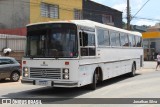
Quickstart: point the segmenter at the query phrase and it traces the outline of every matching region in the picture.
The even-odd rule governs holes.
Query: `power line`
[[[139,17],[135,17],[132,19],[137,20],[141,20],[142,19],[152,21],[160,21],[160,19],[149,18]],[[123,17],[123,19],[126,19],[126,17]]]
[[[160,19],[147,18],[137,17],[133,17],[136,19],[141,19],[153,21],[160,21]]]
[[[130,21],[140,12],[143,8],[150,0],[146,0],[148,1],[146,2],[145,3],[138,11],[131,19]]]

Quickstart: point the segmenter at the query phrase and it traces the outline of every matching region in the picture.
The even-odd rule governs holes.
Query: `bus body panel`
[[[48,22],[44,24],[64,23],[67,24],[67,23],[71,24],[71,23],[76,25],[77,27],[78,49],[78,54],[77,58],[65,58],[67,59],[59,58],[54,58],[56,59],[50,58],[23,58],[22,64],[22,68],[28,67],[29,69],[29,77],[24,77],[23,75],[22,84],[23,83],[29,83],[34,85],[38,85],[34,83],[43,80],[47,81],[51,81],[53,87],[79,87],[90,84],[93,82],[93,76],[96,71],[96,70],[100,68],[102,73],[102,80],[105,80],[111,78],[131,72],[132,67],[133,63],[135,63],[136,69],[140,69],[143,65],[143,48],[141,47],[133,47],[117,46],[119,47],[111,46],[99,46],[98,43],[98,34],[97,30],[98,28],[102,28],[108,30],[114,30],[114,31],[126,33],[131,34],[137,36],[141,36],[141,34],[124,30],[106,25],[100,24],[96,22],[85,20],[78,21],[77,19],[77,21],[65,22]],[[92,48],[95,48],[95,54],[94,56],[82,56],[81,53],[81,49],[79,48],[87,48],[79,45],[81,44],[80,40],[80,36],[79,32],[86,32],[90,34],[94,34],[95,36],[95,47],[93,45]],[[69,79],[63,79],[63,75],[66,73],[63,73],[63,69],[69,69]],[[58,78],[51,78],[49,77],[50,70],[55,71],[50,74],[60,75],[59,76]],[[37,73],[41,77],[34,77],[34,70],[38,70]],[[56,74],[56,69],[60,73]],[[33,26],[37,24],[32,24],[34,25],[27,25],[29,26]],[[31,70],[33,70],[31,75],[30,69]],[[23,62],[27,62],[24,65]],[[22,74],[22,76],[24,73],[24,69]],[[74,53],[69,53],[71,54],[66,54],[69,55]],[[75,32],[71,34],[75,34]],[[56,52],[55,49],[54,52]],[[54,33],[57,34],[59,33]]]
[[[52,59],[48,60],[47,59],[43,60],[37,59],[39,60],[33,59],[23,59],[22,64],[24,61],[27,63],[22,65],[24,66],[21,67],[25,68],[23,67],[28,67],[30,73],[29,78],[22,78],[25,80],[47,80],[54,81],[56,83],[66,83],[67,85],[67,82],[73,83],[71,82],[77,83],[76,88],[79,84],[79,74],[78,76],[79,61],[77,60],[56,60]],[[67,80],[63,79],[63,69],[69,69],[69,79]],[[59,87],[64,87],[66,86],[60,85],[56,85]],[[65,64],[65,63],[70,63],[66,65]],[[67,86],[70,87],[72,86]],[[55,84],[54,86],[56,86]]]
[[[83,58],[83,60],[80,60],[80,67],[82,67],[82,70],[85,71],[86,71],[87,79],[84,80],[91,81],[88,84],[92,82],[93,75],[96,68],[100,67],[102,69],[103,75],[103,80],[104,80],[115,77],[121,75],[131,72],[131,70],[133,62],[137,63],[136,64],[136,69],[140,69],[140,58],[141,56],[139,54],[140,52],[142,56],[143,54],[143,50],[141,48],[137,49],[138,48],[132,49],[127,48],[125,49],[119,48],[115,48],[107,47],[107,49],[105,48],[97,48],[101,57]],[[131,56],[133,57],[130,57]]]

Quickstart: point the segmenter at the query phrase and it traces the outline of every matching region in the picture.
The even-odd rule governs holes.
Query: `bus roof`
[[[84,26],[93,28],[97,27],[104,28],[111,30],[117,31],[125,33],[134,34],[132,35],[142,36],[142,34],[138,32],[125,30],[126,29],[122,29],[108,25],[103,24],[89,20],[67,20],[69,21],[65,20],[67,21],[55,21],[43,22],[31,24],[26,25],[29,26],[43,24],[58,23],[72,23],[80,26]]]

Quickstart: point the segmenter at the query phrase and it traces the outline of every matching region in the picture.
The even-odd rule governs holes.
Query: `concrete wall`
[[[10,54],[8,55],[11,57],[13,57],[17,59],[15,60],[21,61],[22,57],[24,56],[24,52],[26,44],[26,37],[23,36],[13,35],[0,34],[0,56],[4,56],[4,52],[3,54],[2,49],[6,48],[6,47],[11,49],[12,50]]]
[[[29,0],[0,0],[0,29],[4,29],[17,28],[25,27],[25,25],[29,23],[29,16],[30,12],[29,9],[30,11],[29,5],[30,7],[29,2]]]
[[[0,34],[0,51],[2,51],[2,49],[7,47],[8,48],[12,49],[12,51],[18,52],[16,51],[20,52],[24,52],[26,44],[26,37],[24,36],[12,35]]]

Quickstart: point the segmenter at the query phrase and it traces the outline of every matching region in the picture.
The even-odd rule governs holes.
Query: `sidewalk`
[[[144,73],[148,73],[156,71],[156,67],[157,63],[156,61],[144,61],[144,67],[142,69],[138,70],[137,69],[137,73],[143,74]],[[160,68],[158,68],[159,70],[157,71],[160,71]]]
[[[155,69],[156,68],[157,62],[155,61],[144,61],[144,67],[142,68],[147,69]]]

